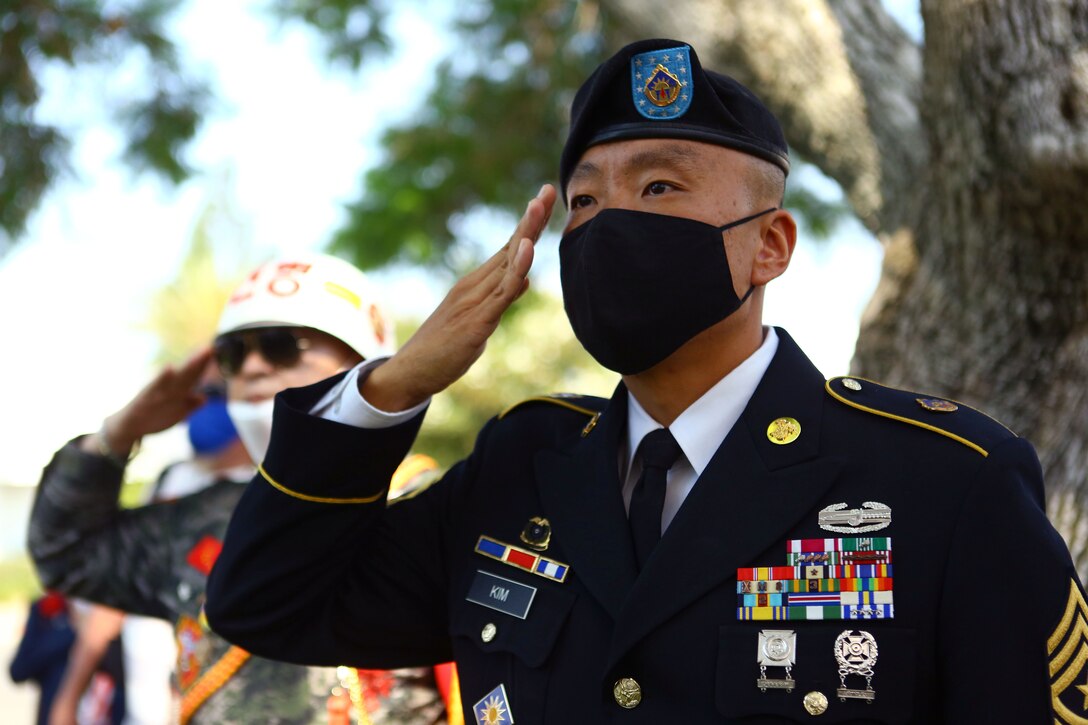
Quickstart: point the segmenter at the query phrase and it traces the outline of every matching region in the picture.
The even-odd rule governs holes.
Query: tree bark
[[[1088,515],[1081,504],[1088,480],[1088,195],[1088,6],[1074,0],[923,0],[925,47],[918,49],[875,0],[748,2],[741,0],[691,0],[662,14],[659,3],[631,0],[607,5],[632,36],[679,36],[695,45],[705,66],[729,72],[758,93],[782,121],[791,147],[841,184],[856,214],[885,246],[882,278],[863,318],[853,371],[888,383],[950,397],[982,408],[1036,445],[1046,473],[1049,515],[1069,544],[1082,575],[1088,573]]]

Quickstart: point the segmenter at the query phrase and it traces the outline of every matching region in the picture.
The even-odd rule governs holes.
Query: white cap
[[[314,328],[339,339],[367,360],[390,355],[396,350],[392,326],[378,303],[374,288],[364,274],[348,262],[323,254],[308,254],[273,260],[262,265],[251,273],[232,294],[220,317],[217,334],[243,329],[286,326]]]

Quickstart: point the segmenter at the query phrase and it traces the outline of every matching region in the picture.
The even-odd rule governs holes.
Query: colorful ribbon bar
[[[870,619],[894,619],[894,605],[868,605],[864,607],[844,606],[788,606],[766,607],[737,607],[737,619],[743,621],[821,620]]]
[[[843,613],[843,619],[890,619],[894,618],[894,605],[890,604],[869,604],[871,605],[853,606],[846,606],[842,607]]]
[[[764,582],[738,581],[737,588],[737,594],[787,592],[794,593],[843,592],[892,591],[892,578],[882,578],[836,579],[784,580]],[[764,584],[768,585],[765,592],[759,588]]]
[[[799,566],[793,567],[794,571],[791,579],[817,579],[834,578],[841,579],[860,578],[889,577],[893,576],[892,565],[875,564],[873,565],[822,566]]]
[[[787,545],[787,553],[839,552],[890,551],[892,547],[891,537],[848,537],[846,538],[811,539],[804,539],[788,540]]]
[[[793,582],[792,578],[784,580],[762,580],[758,581],[746,580],[738,580],[737,589],[737,594],[754,593],[765,593],[784,592],[791,591],[790,587]]]
[[[862,609],[868,606],[884,606],[893,604],[893,591],[865,591],[857,592],[843,591],[841,592],[810,593],[754,594],[738,594],[737,605],[743,608],[757,608],[786,606],[790,607],[833,606],[841,606]]]
[[[475,548],[475,552],[539,576],[563,583],[569,571],[569,566],[565,564],[539,555],[512,545],[507,544],[485,536],[480,536]]]
[[[754,581],[765,580],[787,580],[795,578],[795,567],[791,566],[781,566],[777,567],[738,568],[737,572],[737,579]]]
[[[780,606],[786,604],[786,594],[740,594],[738,597],[738,606],[745,607],[767,607]]]
[[[871,564],[892,564],[892,551],[852,552],[844,552],[832,551],[828,552],[787,553],[787,561],[791,566],[805,565],[848,565]]]

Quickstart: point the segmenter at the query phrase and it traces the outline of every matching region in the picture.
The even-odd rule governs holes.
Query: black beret
[[[560,161],[560,182],[564,198],[569,177],[585,150],[600,143],[626,139],[651,138],[681,138],[721,145],[761,158],[789,172],[788,149],[780,123],[754,93],[730,77],[703,69],[694,50],[683,42],[665,39],[651,39],[630,43],[598,67],[577,92],[571,110],[571,127]]]

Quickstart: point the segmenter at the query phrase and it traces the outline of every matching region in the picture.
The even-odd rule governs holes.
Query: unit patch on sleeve
[[[1070,725],[1088,723],[1088,649],[1088,605],[1076,581],[1071,581],[1069,598],[1063,617],[1047,642],[1054,722]]]

